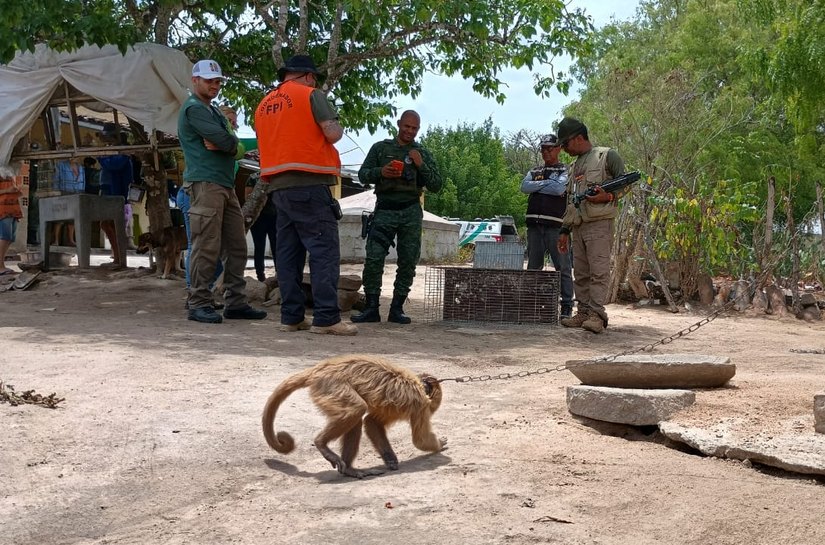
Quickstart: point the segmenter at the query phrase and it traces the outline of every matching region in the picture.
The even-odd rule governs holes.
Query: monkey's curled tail
[[[294,374],[282,382],[273,392],[269,397],[265,405],[262,417],[263,432],[268,445],[279,453],[286,454],[292,451],[295,445],[294,440],[289,433],[281,431],[276,433],[274,423],[277,411],[282,402],[293,392],[298,389],[308,386],[311,369]]]

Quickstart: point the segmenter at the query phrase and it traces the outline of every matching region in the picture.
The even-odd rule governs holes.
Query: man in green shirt
[[[397,255],[397,271],[388,321],[407,325],[412,321],[402,310],[411,287],[420,255],[423,214],[421,197],[425,188],[433,192],[439,192],[442,186],[441,174],[431,154],[415,141],[420,125],[420,116],[413,110],[404,111],[398,121],[398,135],[393,139],[387,139],[372,145],[359,171],[359,180],[367,186],[375,186],[376,202],[372,226],[367,239],[363,281],[366,298],[366,308],[362,313],[351,318],[353,322],[380,322],[379,303],[385,259],[391,246],[396,245]]]
[[[243,147],[231,131],[224,115],[212,103],[219,93],[224,79],[219,64],[212,60],[200,60],[193,66],[192,79],[193,93],[181,107],[178,122],[178,134],[186,163],[183,190],[187,192],[191,200],[189,216],[192,241],[188,319],[206,323],[220,323],[224,319],[264,319],[268,313],[249,306],[246,295],[244,273],[247,257],[244,221],[234,188],[234,173],[235,159],[243,156]],[[213,295],[208,285],[213,281],[218,259],[224,263],[225,309],[222,317],[215,310]]]

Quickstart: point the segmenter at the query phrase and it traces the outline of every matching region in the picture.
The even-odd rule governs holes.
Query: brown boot
[[[348,336],[352,336],[358,334],[358,328],[353,324],[344,323],[342,320],[337,323],[329,326],[316,326],[314,325],[309,329],[310,333],[321,334],[326,334]]]
[[[577,328],[582,327],[583,323],[588,319],[589,313],[585,312],[579,312],[572,317],[560,319],[560,323],[565,327],[572,327]]]
[[[603,319],[597,314],[593,313],[582,323],[581,327],[584,329],[592,332],[598,334],[604,331],[605,323]]]
[[[308,330],[311,328],[311,324],[304,320],[299,323],[295,324],[280,324],[279,329],[284,332],[295,332]]]

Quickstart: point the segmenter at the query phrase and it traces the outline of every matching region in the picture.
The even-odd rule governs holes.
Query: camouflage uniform
[[[376,201],[373,224],[367,240],[363,282],[365,295],[380,295],[385,260],[391,246],[396,244],[397,257],[397,272],[394,287],[394,296],[405,300],[411,288],[420,254],[423,212],[421,202],[424,188],[436,193],[442,188],[442,178],[432,155],[416,142],[401,146],[396,139],[386,139],[372,146],[359,171],[359,180],[366,185],[375,187]],[[380,170],[392,160],[402,160],[405,166],[401,178],[383,178]],[[418,150],[422,158],[422,165],[418,169],[407,154],[413,149]]]

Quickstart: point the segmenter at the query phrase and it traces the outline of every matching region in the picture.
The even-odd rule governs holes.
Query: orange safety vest
[[[319,125],[315,122],[310,103],[310,95],[315,89],[311,87],[292,82],[285,82],[266,96],[258,106],[255,112],[255,124],[260,158],[261,176],[270,176],[288,171],[301,171],[340,176],[341,161],[337,149],[327,141]]]

